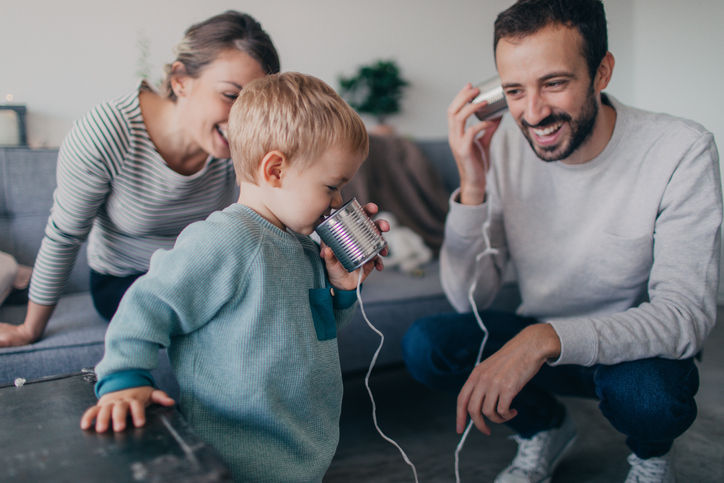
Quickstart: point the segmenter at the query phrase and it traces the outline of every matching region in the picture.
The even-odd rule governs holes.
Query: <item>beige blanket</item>
[[[362,205],[370,201],[379,205],[381,210],[393,213],[397,218],[400,224],[409,228],[422,237],[425,243],[437,254],[442,243],[445,219],[448,208],[448,194],[440,176],[419,148],[410,140],[396,136],[383,136],[371,134],[369,156],[355,177],[342,191],[345,200],[355,196]]]

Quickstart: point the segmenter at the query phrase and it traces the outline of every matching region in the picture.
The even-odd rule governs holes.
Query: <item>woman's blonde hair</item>
[[[228,131],[229,143],[238,181],[255,181],[255,174],[260,162],[267,153],[277,150],[284,154],[290,162],[311,161],[331,147],[339,147],[366,157],[368,153],[369,143],[366,127],[358,114],[328,85],[319,79],[305,74],[288,72],[268,76],[252,81],[241,91],[230,112]]]
[[[163,94],[167,97],[175,101],[177,95],[173,92],[171,81],[176,74],[173,70],[173,63],[178,62],[183,65],[183,74],[196,79],[205,67],[216,59],[221,52],[231,49],[239,50],[247,54],[258,62],[266,74],[278,73],[280,69],[280,61],[276,50],[269,36],[255,19],[249,15],[236,11],[230,10],[193,25],[186,30],[183,40],[178,44],[175,50],[176,56],[175,60],[165,66],[165,78],[162,84]]]

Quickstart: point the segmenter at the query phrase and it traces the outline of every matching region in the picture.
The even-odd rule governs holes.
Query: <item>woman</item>
[[[110,320],[123,294],[133,281],[147,271],[151,254],[159,248],[170,248],[184,226],[234,202],[235,179],[225,132],[230,108],[243,86],[254,79],[279,71],[279,59],[272,41],[256,20],[240,12],[229,11],[189,27],[177,48],[177,59],[167,66],[162,93],[156,93],[144,81],[129,94],[98,106],[76,123],[60,148],[57,169],[58,184],[44,238],[34,266],[25,321],[22,325],[0,324],[0,346],[25,345],[40,338],[59,298],[82,243],[87,237],[91,293],[95,307],[104,318]]]

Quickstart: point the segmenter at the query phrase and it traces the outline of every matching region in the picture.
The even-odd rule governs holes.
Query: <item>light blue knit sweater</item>
[[[181,389],[179,408],[200,436],[220,452],[238,481],[308,482],[321,480],[336,450],[342,394],[342,383],[336,336],[336,327],[354,313],[355,292],[337,290],[332,297],[317,244],[307,237],[282,231],[245,206],[236,204],[184,229],[172,250],[160,250],[152,256],[149,272],[130,287],[108,329],[104,358],[96,368],[99,380],[96,390],[99,395],[123,388],[146,384],[150,377],[147,371],[156,366],[159,346],[168,347],[169,356]]]

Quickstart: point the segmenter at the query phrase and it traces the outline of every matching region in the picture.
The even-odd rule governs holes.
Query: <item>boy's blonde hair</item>
[[[265,154],[275,150],[281,151],[291,162],[298,159],[313,160],[331,147],[339,147],[366,157],[368,153],[369,143],[366,127],[357,113],[328,85],[315,77],[298,73],[289,72],[264,76],[244,86],[232,108],[229,116],[228,137],[238,183],[245,181],[256,182],[256,171]]]

